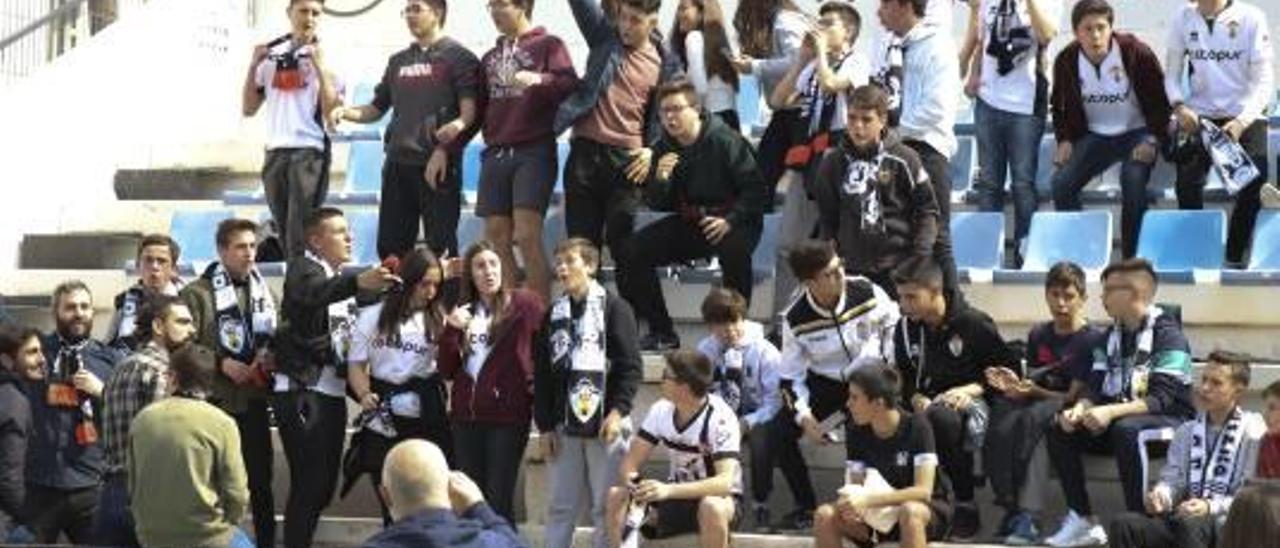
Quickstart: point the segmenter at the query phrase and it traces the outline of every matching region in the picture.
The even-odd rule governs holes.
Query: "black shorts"
[[[483,218],[492,215],[511,217],[514,207],[546,214],[558,175],[557,146],[554,140],[511,146],[490,146],[483,151],[475,214]]]
[[[950,532],[953,507],[948,501],[934,499],[927,502],[930,510],[930,520],[926,528],[926,540],[932,542],[945,540]],[[854,543],[861,548],[869,548],[883,542],[892,542],[900,540],[899,525],[895,525],[888,533],[882,533],[872,530],[871,541],[866,543]]]
[[[698,510],[701,499],[673,499],[662,501],[652,504],[650,509],[651,517],[641,529],[642,536],[649,539],[661,539],[686,534],[699,533]],[[734,505],[734,513],[729,525],[730,531],[735,530],[743,515],[742,495],[734,494],[732,498]]]

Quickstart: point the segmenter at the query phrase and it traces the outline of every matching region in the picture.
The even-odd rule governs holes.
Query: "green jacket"
[[[218,342],[218,332],[212,285],[210,281],[202,277],[183,287],[179,295],[188,305],[197,330],[194,342],[215,351],[221,360]],[[252,386],[235,384],[224,374],[219,370],[211,399],[229,413],[238,414],[247,411],[250,400],[264,399],[268,396],[270,387],[262,388]],[[245,318],[249,317],[249,290],[247,285],[237,287],[237,301]],[[273,294],[271,298],[278,303],[278,298]]]

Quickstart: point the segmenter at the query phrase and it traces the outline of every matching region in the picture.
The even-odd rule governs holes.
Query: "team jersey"
[[[1172,104],[1184,103],[1199,115],[1211,118],[1240,118],[1248,123],[1264,116],[1274,85],[1273,55],[1265,13],[1254,6],[1235,0],[1229,0],[1225,8],[1214,17],[1207,19],[1199,13],[1195,3],[1185,4],[1171,20],[1166,45],[1166,66],[1165,89]]]
[[[1115,136],[1145,127],[1145,120],[1129,77],[1123,63],[1120,46],[1113,40],[1110,50],[1099,65],[1094,65],[1081,49],[1077,59],[1083,106],[1090,132],[1098,135]]]
[[[668,481],[678,483],[701,481],[715,474],[714,462],[725,459],[739,459],[741,438],[737,414],[719,397],[710,393],[703,407],[684,425],[677,424],[676,407],[670,400],[662,399],[653,404],[641,425],[638,435],[649,443],[666,447],[669,455],[670,467]],[[732,492],[736,494],[743,492],[740,466],[734,477]]]
[[[861,474],[872,468],[876,469],[893,489],[907,489],[915,484],[915,469],[922,466],[938,466],[939,462],[933,433],[928,419],[922,415],[901,411],[900,419],[897,431],[888,439],[879,438],[869,425],[855,425],[849,428],[846,442],[847,468],[850,472]],[[945,475],[937,471],[935,477],[931,499],[944,500],[948,498],[949,487]]]
[[[392,341],[378,331],[378,320],[385,305],[379,304],[361,310],[354,329],[348,359],[352,363],[367,363],[372,377],[391,384],[400,385],[415,377],[426,378],[435,372],[435,340],[426,333],[424,312],[416,312],[399,325],[398,340]]]
[[[995,109],[1011,113],[1029,115],[1042,112],[1047,103],[1047,82],[1041,69],[1044,48],[1040,45],[1042,37],[1037,34],[1033,26],[1027,0],[980,0],[978,20],[982,52],[979,98]],[[1039,10],[1048,20],[1056,23],[1061,18],[1062,0],[1034,0]]]

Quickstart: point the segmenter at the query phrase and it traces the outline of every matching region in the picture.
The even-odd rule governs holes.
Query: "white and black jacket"
[[[795,395],[794,407],[798,415],[810,414],[809,391],[806,382],[807,376],[812,375],[843,383],[849,372],[864,365],[885,363],[884,349],[900,316],[897,304],[881,289],[865,277],[846,277],[844,291],[834,310],[824,310],[814,302],[806,289],[783,311],[781,379],[790,381]]]

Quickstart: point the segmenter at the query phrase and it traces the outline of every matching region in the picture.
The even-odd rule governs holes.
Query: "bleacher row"
[[[1005,269],[1006,221],[1003,213],[959,211],[952,212],[951,233],[962,282],[1036,283],[1056,260],[1073,260],[1095,275],[1110,261],[1115,235],[1112,211],[1100,208],[1077,212],[1052,212],[1042,208],[1033,218],[1020,269]],[[1198,211],[1151,209],[1145,215],[1137,254],[1153,261],[1165,281],[1179,283],[1280,284],[1280,215],[1264,209],[1255,228],[1253,251],[1246,270],[1222,270],[1226,220],[1222,209]],[[377,206],[379,202],[384,151],[381,136],[391,113],[378,122],[336,132],[334,140],[349,147],[343,188],[329,191],[327,203],[348,209],[354,240],[357,265],[376,263]],[[231,207],[266,206],[262,189],[224,192],[224,209],[174,212],[170,232],[184,248],[185,270],[198,270],[197,265],[217,258],[209,235],[217,222],[232,215]],[[978,156],[970,108],[964,107],[956,125],[959,147],[950,161],[953,205],[962,206],[970,201]],[[549,251],[565,234],[561,208],[563,168],[569,153],[568,142],[558,143],[560,170],[544,232],[544,247]],[[752,259],[757,281],[772,277],[776,254],[778,214],[768,214],[765,219],[765,231]],[[484,147],[479,137],[465,147],[462,158],[464,203],[474,205]],[[1056,144],[1051,133],[1042,138],[1036,185],[1042,203],[1051,199],[1052,156]],[[743,76],[736,106],[743,121],[760,119],[760,98],[754,77]],[[1118,202],[1115,168],[1083,193],[1083,201],[1094,206]],[[1148,189],[1153,200],[1172,200],[1173,166],[1161,158],[1155,167]],[[461,249],[483,236],[483,221],[465,207],[457,230]],[[693,267],[667,269],[666,274],[692,281],[714,280],[720,274],[713,263]],[[1280,100],[1271,119],[1270,154],[1280,165]],[[351,104],[365,104],[372,101],[374,84],[362,83],[355,86]],[[1229,199],[1224,189],[1212,178],[1205,198],[1211,202]],[[642,210],[637,217],[637,229],[665,214]],[[284,265],[263,265],[267,273],[276,273]],[[748,124],[747,135],[758,134],[762,128]]]

